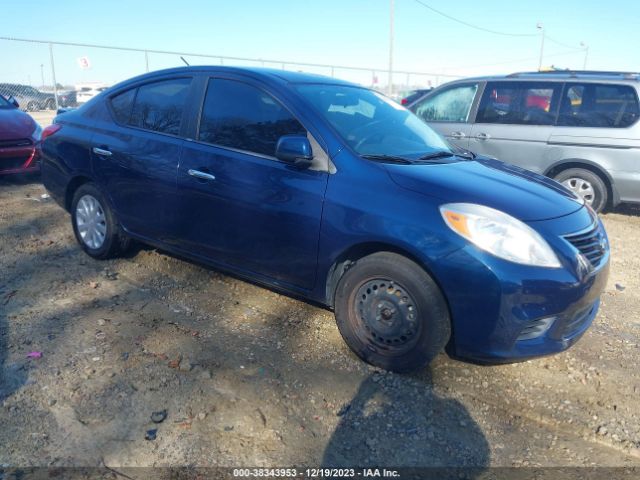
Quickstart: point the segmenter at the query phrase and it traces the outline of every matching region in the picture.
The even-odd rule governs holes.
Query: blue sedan
[[[60,114],[42,134],[42,179],[54,199],[70,213],[75,236],[86,253],[99,260],[122,254],[133,239],[333,309],[342,338],[359,357],[374,365],[399,372],[422,368],[444,349],[454,356],[487,363],[515,361],[565,350],[578,340],[595,318],[608,275],[609,247],[606,233],[597,215],[571,192],[554,181],[500,161],[480,157],[454,149],[411,112],[375,91],[331,78],[276,70],[221,67],[186,67],[150,73],[113,86],[78,109]]]

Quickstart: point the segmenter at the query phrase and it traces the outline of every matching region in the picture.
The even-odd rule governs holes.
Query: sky
[[[0,0],[3,20],[0,24],[0,36],[67,42],[99,44],[135,48],[364,67],[364,73],[334,69],[334,76],[366,84],[386,85],[389,59],[390,0],[182,0],[178,2],[139,0],[60,0],[56,2],[40,0]],[[543,66],[580,69],[584,64],[586,49],[580,46],[581,41],[588,46],[587,69],[640,71],[640,1],[636,0],[578,0],[494,1],[395,0],[394,70],[428,72],[434,75],[393,75],[394,83],[439,84],[450,78],[445,75],[470,76],[538,69],[542,32],[535,27],[540,22],[545,31]],[[57,83],[73,85],[88,82],[112,83],[147,71],[144,53],[54,45],[53,50]],[[0,40],[0,81],[27,83],[37,86],[51,83],[52,73],[48,46]],[[183,65],[177,55],[148,54],[149,70]],[[219,59],[185,56],[191,64],[220,64]],[[289,68],[331,75],[331,69],[284,65]],[[480,30],[442,16],[419,2],[457,19],[485,30]],[[82,56],[89,60],[90,68],[81,70],[78,61]],[[226,60],[225,64],[263,64]],[[282,69],[281,63],[268,63],[264,65]]]

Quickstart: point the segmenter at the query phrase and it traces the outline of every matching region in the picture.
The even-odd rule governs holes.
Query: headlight
[[[440,206],[440,211],[447,225],[455,232],[468,240],[480,248],[500,258],[516,263],[535,266],[554,268],[561,267],[560,261],[548,244],[537,232],[527,225],[513,217],[495,209],[480,205],[463,203],[453,203]]]

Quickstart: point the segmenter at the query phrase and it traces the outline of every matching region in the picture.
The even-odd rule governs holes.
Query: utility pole
[[[584,48],[585,53],[583,66],[583,70],[586,70],[587,68],[587,62],[589,50],[589,46],[584,42],[582,42],[581,41],[580,46]]]
[[[536,27],[538,29],[541,31],[541,42],[539,58],[538,70],[539,72],[542,68],[543,56],[544,52],[545,32],[544,27],[542,23],[538,23]]]
[[[389,59],[388,82],[388,95],[392,96],[393,92],[393,62],[394,40],[394,0],[390,0],[390,20],[389,43]]]
[[[53,52],[53,47],[52,43],[49,43],[50,62],[51,62],[52,75],[54,94],[54,96],[56,111],[59,109],[57,85],[55,74],[55,70]]]

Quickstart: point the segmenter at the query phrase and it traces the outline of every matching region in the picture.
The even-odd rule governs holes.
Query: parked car
[[[36,147],[40,139],[41,129],[31,116],[19,110],[19,103],[11,97],[7,99],[0,94],[0,175],[35,172],[40,168]]]
[[[609,243],[602,223],[580,197],[548,178],[499,161],[454,152],[442,138],[409,111],[376,91],[326,77],[274,70],[221,67],[185,67],[147,74],[121,83],[77,109],[60,115],[43,132],[43,182],[53,198],[70,212],[74,234],[85,253],[99,260],[122,253],[132,238],[334,309],[339,329],[350,348],[366,362],[400,372],[423,367],[447,345],[452,355],[487,362],[506,362],[562,351],[577,341],[594,319],[609,272]]]
[[[76,95],[76,100],[77,104],[81,104],[85,103],[100,93],[106,90],[109,87],[103,86],[82,86],[77,90]]]
[[[456,146],[479,154],[497,158],[553,178],[579,195],[598,212],[622,202],[640,202],[640,168],[637,151],[640,146],[640,108],[638,100],[640,89],[640,74],[614,72],[550,71],[458,80],[442,86],[410,105],[410,109]]]
[[[401,99],[400,103],[405,106],[410,104],[422,97],[432,90],[432,88],[427,88],[425,89],[419,89],[413,90],[409,92]]]
[[[2,83],[0,86],[0,95],[3,95],[5,98],[10,96],[16,99],[19,103],[21,107],[20,108],[25,111],[34,111],[47,109],[54,110],[56,107],[54,94],[42,92],[30,86],[18,84]]]
[[[77,91],[73,90],[58,91],[58,106],[62,108],[69,108],[77,106]]]

